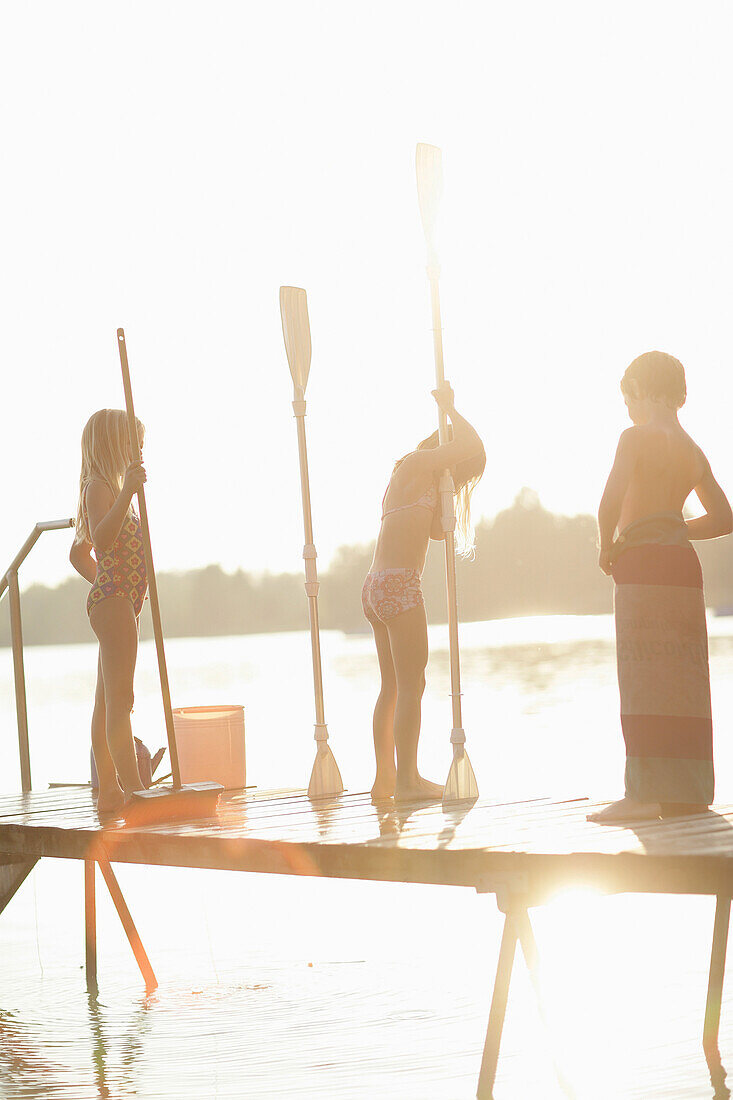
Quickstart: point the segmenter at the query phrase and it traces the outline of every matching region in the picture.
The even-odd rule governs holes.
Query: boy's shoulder
[[[621,453],[637,449],[642,446],[645,440],[648,436],[644,434],[646,426],[642,425],[631,425],[622,431],[619,437],[618,448]]]
[[[631,425],[622,431],[618,443],[628,447],[642,447],[648,444],[655,445],[665,433],[652,423]],[[680,443],[682,441],[702,454],[701,449],[683,428],[678,426]]]
[[[618,453],[634,460],[647,460],[655,462],[663,458],[667,462],[669,454],[666,443],[658,429],[653,424],[631,425],[623,431],[619,439]],[[701,447],[680,427],[679,443],[689,456],[691,451],[695,459],[703,470],[709,466],[707,458]]]

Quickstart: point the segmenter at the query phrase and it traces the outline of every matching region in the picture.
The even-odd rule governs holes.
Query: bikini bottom
[[[362,605],[365,616],[370,623],[379,622],[386,624],[397,616],[418,606],[425,606],[421,588],[421,576],[419,570],[412,568],[389,568],[369,573],[366,578],[362,590]]]

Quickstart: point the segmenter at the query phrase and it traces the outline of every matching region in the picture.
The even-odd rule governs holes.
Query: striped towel
[[[699,560],[687,536],[686,526],[680,514],[662,513],[630,524],[619,536],[614,546],[615,616],[622,727],[626,748],[626,797],[642,802],[708,805],[713,801],[714,785],[708,647],[702,574]]]

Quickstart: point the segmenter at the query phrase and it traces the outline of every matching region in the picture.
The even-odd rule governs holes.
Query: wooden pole
[[[144,488],[141,486],[137,493],[139,506],[148,581],[148,591],[150,602],[166,729],[174,788],[181,790],[181,778],[173,718],[156,579],[153,561],[149,525]],[[130,441],[133,458],[137,461],[142,461],[132,394],[124,331],[119,327],[117,334],[124,389]]]
[[[0,914],[3,911],[37,863],[40,857],[36,856],[26,857],[7,854],[0,854]]]
[[[85,910],[85,953],[87,989],[91,992],[97,991],[96,911],[95,878],[95,860],[85,859],[84,864]]]
[[[158,986],[157,980],[115,876],[108,861],[98,860],[100,869],[120,919],[138,965],[144,979],[147,991],[152,993]]]
[[[719,1048],[719,1029],[730,918],[731,898],[718,895],[716,899],[716,906],[709,975],[709,979],[703,1031],[703,1047],[710,1075],[710,1079],[715,1091],[715,1097],[729,1097],[730,1093],[725,1084],[726,1072],[722,1064]]]
[[[492,1100],[500,1047],[517,942],[518,934],[515,922],[511,914],[506,913],[497,965],[497,969],[476,1095],[478,1100]]]

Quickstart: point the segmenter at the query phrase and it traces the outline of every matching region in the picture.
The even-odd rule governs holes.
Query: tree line
[[[460,619],[466,621],[540,614],[598,614],[612,611],[612,583],[597,568],[596,523],[592,515],[564,516],[546,511],[533,491],[523,488],[510,508],[477,524],[475,559],[457,562]],[[158,582],[164,631],[167,637],[230,635],[307,629],[309,617],[301,573],[226,573],[216,564],[183,573],[161,573]],[[75,576],[53,588],[34,584],[22,594],[23,637],[26,644],[55,644],[93,641],[85,609],[88,584]],[[352,631],[367,627],[361,609],[361,587],[372,558],[373,544],[340,547],[321,579],[319,606],[322,627]],[[704,569],[708,607],[733,609],[733,569],[729,539],[696,544]],[[433,543],[430,549],[422,584],[430,622],[443,622],[446,618],[442,545]],[[10,645],[9,613],[5,609],[0,617],[0,645]],[[141,619],[141,637],[153,636],[148,604]]]

